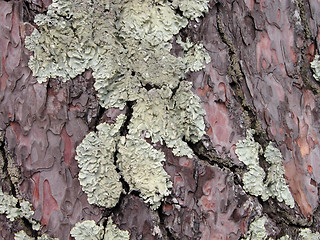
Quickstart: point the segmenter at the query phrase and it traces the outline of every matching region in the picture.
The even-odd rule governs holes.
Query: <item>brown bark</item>
[[[92,131],[99,122],[112,121],[117,114],[117,109],[103,109],[99,106],[93,86],[94,80],[89,70],[65,84],[53,79],[44,84],[38,84],[27,65],[30,54],[24,47],[24,38],[31,32],[33,15],[46,11],[50,1],[0,1],[0,94],[1,186],[3,190],[17,197],[31,202],[35,211],[34,219],[42,224],[41,232],[32,231],[27,220],[22,219],[11,222],[4,215],[0,215],[0,239],[13,239],[14,233],[22,229],[34,236],[43,233],[62,239],[69,239],[70,230],[76,222],[89,219],[101,222],[112,213],[114,222],[121,228],[129,231],[132,239],[238,239],[246,233],[250,223],[261,210],[269,219],[268,233],[275,238],[288,234],[294,238],[299,228],[307,226],[319,232],[318,185],[320,181],[319,86],[313,77],[309,63],[319,48],[320,33],[319,29],[320,1],[298,0],[286,0],[280,1],[268,0],[210,1],[210,11],[199,21],[193,21],[179,34],[183,37],[188,36],[195,42],[202,42],[213,60],[202,71],[189,74],[186,78],[193,82],[193,90],[201,99],[206,116],[207,135],[197,144],[189,144],[197,156],[193,159],[173,157],[172,151],[164,146],[159,146],[166,155],[165,169],[170,176],[173,184],[172,194],[166,198],[158,211],[152,211],[135,192],[122,196],[117,206],[111,209],[105,209],[89,204],[77,178],[79,170],[74,157],[76,147],[88,132]],[[235,143],[245,137],[246,129],[256,129],[255,140],[265,147],[270,140],[280,149],[284,159],[285,175],[296,204],[295,210],[272,198],[265,202],[244,192],[241,179],[245,168],[235,155]],[[160,234],[154,234],[155,226],[159,226]],[[174,45],[174,54],[179,54],[180,49]]]

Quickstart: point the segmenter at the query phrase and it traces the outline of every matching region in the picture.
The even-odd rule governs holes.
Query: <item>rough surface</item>
[[[265,189],[264,181],[265,177],[265,173],[263,169],[259,164],[259,153],[261,153],[261,147],[259,143],[255,142],[253,137],[254,131],[248,131],[246,139],[239,141],[237,144],[235,152],[240,160],[247,166],[248,170],[243,177],[244,189],[251,194],[255,196],[260,196],[264,193]]]
[[[85,221],[76,223],[75,225],[70,232],[71,236],[75,238],[75,240],[101,240],[103,237],[104,232],[104,228],[101,226],[96,225],[95,221],[91,220],[87,220]]]
[[[264,201],[268,200],[271,197],[275,197],[279,202],[284,202],[293,209],[295,205],[294,200],[284,178],[284,172],[283,161],[282,157],[281,152],[270,143],[268,145],[265,150],[264,155],[266,161],[269,165],[267,175],[264,170],[260,165],[259,160],[259,153],[261,153],[261,147],[259,143],[255,142],[253,137],[254,131],[248,130],[246,139],[242,140],[237,143],[235,152],[239,158],[248,168],[248,172],[245,172],[243,177],[244,189],[251,194],[255,196],[261,196]]]
[[[263,240],[267,239],[268,234],[266,230],[265,225],[267,220],[266,217],[263,216],[254,220],[250,225],[247,233],[245,239],[248,240]]]
[[[11,221],[13,221],[18,218],[25,218],[32,224],[32,228],[36,230],[40,230],[40,226],[39,223],[38,223],[32,219],[32,214],[33,216],[34,212],[31,208],[31,204],[27,201],[23,200],[19,202],[18,199],[13,196],[10,195],[3,192],[2,191],[0,187],[0,213],[2,214],[6,214],[7,218]]]
[[[120,139],[120,129],[125,119],[125,115],[120,115],[117,119],[116,123],[111,125],[104,123],[97,125],[97,132],[90,132],[76,149],[76,159],[78,162],[80,169],[79,176],[79,180],[84,192],[87,194],[89,204],[94,204],[108,208],[114,207],[118,202],[122,189],[122,185],[119,180],[120,176],[117,172],[114,163],[114,155],[117,149],[117,145]]]
[[[155,149],[148,143],[142,139],[128,136],[126,139],[123,138],[119,147],[118,161],[119,169],[125,180],[129,185],[131,191],[134,190],[140,192],[142,197],[146,202],[151,204],[153,209],[157,209],[160,205],[162,198],[170,194],[171,183],[168,175],[164,170],[162,165],[165,160],[164,154],[161,152]]]
[[[314,58],[315,59],[311,62],[310,63],[312,69],[314,74],[313,75],[314,78],[318,81],[320,81],[320,62],[319,57],[320,57],[319,55],[315,55]]]
[[[109,217],[108,222],[106,228],[105,226],[104,240],[129,240],[130,236],[129,232],[124,230],[120,230],[115,224],[113,224],[111,217]]]
[[[271,165],[268,169],[267,177],[265,181],[265,190],[262,195],[262,200],[266,200],[270,197],[275,197],[280,202],[284,201],[286,204],[292,208],[294,207],[295,203],[290,191],[287,185],[285,178],[283,177],[285,172],[284,173],[283,161],[282,157],[281,152],[270,143],[265,150],[264,154],[266,161]]]
[[[28,236],[22,229],[21,231],[20,231],[16,233],[15,234],[15,238],[13,239],[18,240],[37,240],[35,239],[40,240],[60,240],[57,238],[51,238],[46,235],[46,234],[39,236],[36,238]]]
[[[203,70],[185,73],[186,67],[184,60],[187,53],[174,37],[164,45],[138,44],[139,40],[101,34],[108,43],[118,40],[115,45],[98,45],[109,48],[110,57],[101,59],[101,67],[96,71],[83,69],[80,75],[64,83],[60,77],[38,84],[27,65],[31,53],[24,48],[24,40],[35,28],[34,17],[40,13],[45,14],[51,0],[27,0],[23,1],[0,1],[0,182],[2,189],[19,199],[31,202],[35,213],[34,218],[42,224],[42,233],[32,232],[31,226],[18,219],[12,222],[3,214],[0,215],[0,239],[14,239],[14,233],[24,230],[29,236],[46,235],[68,240],[71,228],[78,222],[90,219],[98,221],[113,214],[113,219],[117,226],[131,232],[130,239],[222,239],[239,239],[248,231],[250,222],[260,216],[267,216],[268,222],[265,226],[268,235],[276,240],[285,235],[292,239],[299,238],[300,229],[311,229],[308,234],[319,232],[319,197],[318,186],[320,182],[319,147],[319,86],[310,63],[314,60],[320,46],[319,23],[320,9],[319,2],[307,0],[261,1],[246,0],[232,1],[210,0],[202,17],[196,17],[177,33],[185,43],[203,45],[212,60]],[[168,87],[174,93],[181,80],[192,82],[192,92],[198,96],[205,111],[205,134],[198,143],[187,142],[193,153],[192,159],[174,156],[171,150],[147,139],[155,148],[165,153],[164,166],[172,182],[172,190],[157,211],[153,211],[134,191],[120,199],[118,206],[112,209],[99,208],[89,204],[77,178],[79,170],[74,157],[76,148],[89,131],[95,131],[97,125],[105,121],[112,124],[121,112],[130,118],[137,100],[129,100],[138,93]],[[242,190],[243,174],[247,171],[235,153],[236,143],[245,138],[247,129],[255,129],[254,139],[265,150],[270,141],[281,152],[286,180],[296,204],[294,209],[287,208],[285,203],[271,197],[268,201],[261,201],[260,197],[250,196]],[[157,0],[147,9],[156,8],[164,12],[164,2],[170,2],[174,15],[172,19],[185,18],[182,5],[189,1],[165,1]],[[123,13],[123,9],[102,7],[105,11],[99,20],[104,24],[106,16],[114,22],[114,17]],[[103,106],[118,104],[122,109],[110,108],[105,110],[99,106],[94,86],[97,82],[96,89],[100,88],[98,95],[111,100]],[[262,154],[260,164],[267,174],[269,165]],[[128,89],[118,94],[110,95],[115,89]],[[128,133],[127,122],[121,131],[124,136]],[[181,8],[172,7],[173,2],[180,4]],[[132,81],[125,86],[126,81],[119,81],[126,78]],[[108,73],[112,80],[108,81],[104,76]],[[91,0],[90,5],[103,3]],[[204,1],[190,1],[201,5]],[[114,79],[120,83],[111,85]],[[121,1],[110,1],[112,5]],[[121,25],[115,26],[118,32]],[[106,82],[110,89],[103,86]]]

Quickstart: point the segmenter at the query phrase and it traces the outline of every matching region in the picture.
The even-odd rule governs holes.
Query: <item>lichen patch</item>
[[[284,177],[285,172],[282,163],[283,158],[282,157],[281,152],[270,143],[266,148],[264,155],[266,160],[270,165],[267,175],[266,180],[264,180],[266,175],[263,169],[259,164],[259,153],[261,153],[261,148],[260,144],[254,141],[253,134],[254,134],[253,130],[248,130],[246,139],[241,140],[237,143],[235,152],[240,160],[247,166],[248,170],[243,177],[244,189],[251,194],[255,196],[261,196],[264,201],[268,200],[270,198],[276,198],[280,202],[286,202],[284,203],[293,209],[295,205],[294,200]]]

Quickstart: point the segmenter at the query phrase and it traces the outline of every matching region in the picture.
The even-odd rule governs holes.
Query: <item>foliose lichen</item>
[[[122,191],[122,186],[119,180],[120,176],[117,172],[114,163],[114,154],[117,148],[117,145],[120,138],[120,129],[125,119],[125,115],[119,115],[115,124],[110,124],[102,123],[97,126],[97,132],[92,132],[87,135],[76,149],[76,159],[80,168],[79,177],[78,177],[84,191],[88,197],[88,202],[91,204],[95,204],[109,208],[116,205]]]
[[[263,169],[259,164],[259,153],[261,153],[262,149],[259,143],[255,142],[253,136],[255,130],[247,130],[247,136],[244,140],[240,140],[236,145],[236,149],[235,152],[240,160],[247,166],[248,172],[245,173],[243,177],[244,190],[255,196],[261,196],[265,189],[263,181],[265,177],[265,173]]]
[[[208,6],[209,0],[173,0],[172,2],[172,6],[175,8],[179,8],[182,12],[185,17],[192,19],[202,16],[203,12],[205,13],[208,12]]]
[[[267,220],[268,219],[264,216],[256,218],[251,224],[250,223],[249,229],[244,239],[247,240],[266,240],[268,236],[268,234],[265,228],[265,224]]]
[[[160,179],[159,184],[152,184],[152,181],[143,181],[146,185],[135,183],[135,173],[128,171],[123,163],[136,163],[142,168],[150,163],[139,165],[130,155],[123,153],[117,164],[122,166],[122,174],[127,178],[131,187],[140,191],[143,198],[155,207],[159,205],[162,197],[168,195],[170,184],[162,166],[163,154],[152,148],[144,139],[150,137],[152,143],[161,142],[173,149],[175,155],[192,157],[193,153],[186,141],[195,142],[199,141],[205,132],[204,117],[205,112],[201,107],[200,99],[191,90],[191,83],[185,81],[185,72],[201,70],[211,60],[203,45],[189,43],[190,47],[185,49],[183,57],[176,57],[171,54],[171,38],[187,25],[189,20],[199,16],[208,10],[207,0],[186,1],[146,0],[114,0],[110,1],[84,0],[67,1],[53,0],[46,15],[37,15],[35,22],[39,27],[26,40],[26,47],[34,53],[28,64],[40,83],[51,77],[59,77],[64,81],[84,72],[88,68],[92,68],[95,81],[94,88],[96,89],[100,104],[107,109],[113,107],[123,109],[129,100],[134,102],[133,115],[130,121],[126,143],[122,148],[132,147],[139,143],[136,147],[142,151],[148,150],[148,161],[154,162],[153,170],[148,171],[159,174],[155,178]],[[119,134],[109,135],[105,132],[114,126],[100,125],[97,133],[90,133],[77,149],[77,158],[80,167],[79,180],[88,196],[88,202],[111,208],[118,200],[121,190],[119,174],[115,173],[115,167],[109,157],[114,154],[119,138]],[[154,176],[144,168],[145,177]],[[183,16],[176,13],[176,9],[183,10]],[[119,130],[118,124],[114,129]]]
[[[265,190],[262,195],[262,200],[266,200],[271,197],[276,197],[279,202],[285,202],[285,204],[293,208],[295,204],[294,200],[284,178],[285,171],[282,163],[283,159],[280,150],[275,148],[270,142],[265,151],[264,154],[266,160],[270,165],[265,183]]]
[[[306,228],[307,229],[301,229],[300,228],[299,239],[304,240],[319,240],[320,238],[320,233],[318,232],[313,233],[310,229]]]
[[[130,239],[130,235],[128,231],[119,229],[115,224],[114,225],[110,216],[108,219],[108,222],[106,228],[105,226],[104,240],[128,240]]]
[[[314,59],[310,64],[313,71],[314,72],[313,77],[318,81],[320,81],[320,61],[319,59],[320,57],[317,53],[314,57]]]
[[[22,230],[17,233],[15,233],[15,238],[13,239],[18,240],[37,240],[35,239],[40,240],[60,240],[57,238],[53,238],[49,237],[45,234],[42,235],[36,238],[28,236],[23,230]]]
[[[171,39],[173,35],[179,33],[180,29],[187,26],[188,21],[187,19],[176,14],[174,10],[170,7],[166,1],[136,0],[129,1],[124,1],[126,2],[123,6],[120,16],[119,27],[120,32],[122,37],[127,38],[133,38],[137,40],[143,39],[153,45],[157,45],[161,43],[166,42]]]
[[[100,240],[103,238],[104,230],[103,226],[96,225],[95,221],[91,220],[87,220],[85,221],[76,223],[74,227],[72,228],[70,233],[72,237],[73,237],[77,240]]]
[[[0,213],[2,214],[6,214],[6,217],[11,221],[13,221],[18,218],[22,218],[25,217],[32,224],[32,228],[35,230],[39,230],[41,225],[34,220],[33,220],[31,216],[35,213],[34,212],[31,208],[31,203],[28,202],[23,200],[19,202],[20,206],[19,208],[17,207],[18,201],[18,199],[11,195],[10,195],[3,192],[2,191],[0,187]]]
[[[33,56],[30,57],[29,66],[40,83],[46,82],[48,77],[60,77],[62,81],[66,81],[77,76],[89,68],[93,68],[98,62],[98,52],[107,51],[107,47],[103,48],[99,46],[107,46],[110,44],[108,35],[104,38],[102,37],[110,28],[111,23],[104,11],[110,7],[104,1],[76,0],[71,2],[69,1],[53,0],[52,4],[48,8],[47,15],[40,14],[36,16],[34,21],[37,25],[39,30],[35,29],[29,38],[27,37],[25,43],[26,47],[33,52]]]
[[[133,113],[131,121],[129,125],[129,134],[139,137],[142,135],[148,138],[151,138],[154,143],[159,142],[162,144],[164,141],[168,147],[173,148],[173,153],[177,156],[181,156],[185,155],[191,158],[193,153],[187,144],[183,139],[193,142],[199,141],[204,133],[204,124],[203,117],[205,113],[201,107],[199,98],[191,92],[191,83],[186,81],[181,81],[175,95],[169,87],[163,87],[160,89],[153,89],[147,92],[146,93],[143,98],[139,99],[133,108]]]
[[[244,190],[255,196],[261,196],[264,201],[268,200],[271,197],[277,198],[278,202],[285,202],[285,204],[292,208],[294,208],[295,203],[290,191],[283,176],[285,172],[282,163],[282,157],[281,152],[270,143],[266,148],[264,155],[266,160],[270,165],[268,171],[266,180],[264,181],[266,175],[263,169],[259,164],[259,153],[261,153],[262,149],[259,143],[255,142],[253,137],[254,131],[252,130],[247,131],[247,135],[246,139],[240,141],[236,144],[236,148],[235,152],[240,160],[247,166],[248,170],[243,176]]]
[[[81,222],[76,223],[76,225],[72,228],[71,232],[71,236],[75,238],[75,240],[125,240],[129,240],[130,236],[129,232],[124,230],[119,229],[115,224],[113,224],[111,217],[108,217],[108,222],[105,228],[102,226],[97,225],[93,220],[88,220]]]
[[[22,230],[17,233],[15,233],[15,238],[13,239],[18,240],[34,240],[34,238],[29,236]]]
[[[135,190],[140,191],[142,197],[146,202],[150,203],[153,209],[157,209],[160,205],[162,198],[170,194],[170,189],[172,186],[169,176],[164,170],[161,162],[165,161],[164,153],[155,149],[143,139],[132,136],[127,136],[127,138],[123,138],[119,147],[118,162],[121,173],[126,181],[129,185],[131,190]]]

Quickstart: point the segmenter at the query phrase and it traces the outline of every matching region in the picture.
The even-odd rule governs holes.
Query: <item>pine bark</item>
[[[33,231],[26,218],[10,222],[5,215],[0,215],[0,239],[13,239],[16,232],[22,230],[35,237],[42,233],[61,239],[70,239],[70,230],[76,222],[88,219],[102,222],[112,214],[114,223],[120,228],[129,231],[132,239],[239,239],[245,235],[250,224],[256,216],[263,215],[268,217],[267,232],[275,239],[286,234],[296,238],[300,228],[307,227],[319,232],[319,221],[320,145],[320,114],[319,83],[313,78],[310,63],[320,47],[320,2],[315,0],[223,0],[211,0],[209,12],[202,18],[192,22],[179,33],[182,37],[188,36],[192,41],[202,43],[208,51],[212,60],[203,70],[187,75],[187,79],[193,83],[193,90],[200,98],[206,113],[206,135],[196,144],[188,143],[197,157],[191,159],[173,156],[171,149],[161,146],[166,158],[164,167],[173,182],[172,194],[164,200],[160,208],[155,212],[140,198],[137,192],[122,195],[117,206],[111,209],[102,208],[89,204],[77,178],[79,170],[75,157],[75,149],[86,135],[100,123],[113,120],[117,109],[104,109],[99,105],[93,85],[94,79],[90,70],[65,83],[52,78],[45,84],[39,84],[28,67],[28,60],[31,54],[24,46],[25,37],[30,34],[34,25],[33,20],[36,14],[45,12],[51,1],[47,0],[0,1],[0,184],[3,191],[32,203],[35,213],[33,218],[41,223],[42,231]],[[245,138],[247,129],[255,129],[254,139],[264,148],[271,142],[280,150],[284,158],[285,176],[296,205],[293,210],[274,199],[264,201],[259,197],[252,196],[243,190],[242,176],[246,169],[235,154],[235,146],[238,141]],[[268,169],[267,164],[260,158],[262,167]],[[173,44],[173,52],[178,53],[179,48]],[[125,112],[130,115],[130,106]]]

